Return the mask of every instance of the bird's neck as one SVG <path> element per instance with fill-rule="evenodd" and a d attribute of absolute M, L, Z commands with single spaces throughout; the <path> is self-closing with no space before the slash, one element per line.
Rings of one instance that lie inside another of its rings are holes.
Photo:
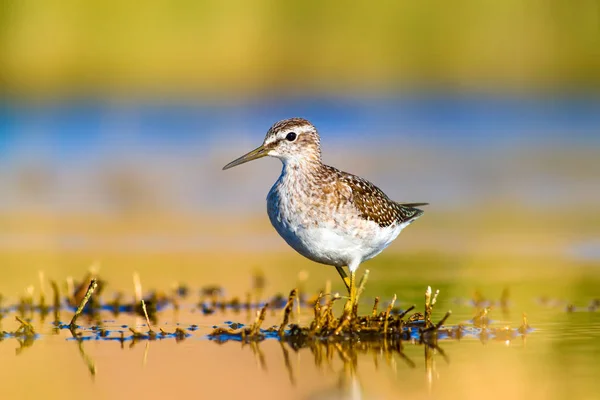
<path fill-rule="evenodd" d="M 320 158 L 299 158 L 292 157 L 288 158 L 282 159 L 283 167 L 283 173 L 300 173 L 304 174 L 311 173 L 318 170 L 322 167 L 322 163 Z"/>
<path fill-rule="evenodd" d="M 289 159 L 282 159 L 283 167 L 281 177 L 282 180 L 288 183 L 299 184 L 297 183 L 309 184 L 319 175 L 319 171 L 324 167 L 320 159 Z"/>

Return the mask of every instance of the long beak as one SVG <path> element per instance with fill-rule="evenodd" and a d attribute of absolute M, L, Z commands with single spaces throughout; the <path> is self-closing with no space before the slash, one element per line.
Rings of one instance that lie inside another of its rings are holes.
<path fill-rule="evenodd" d="M 223 169 L 224 170 L 231 168 L 250 161 L 264 157 L 268 155 L 268 151 L 265 147 L 261 145 L 261 146 L 255 149 L 233 161 L 224 166 Z"/>

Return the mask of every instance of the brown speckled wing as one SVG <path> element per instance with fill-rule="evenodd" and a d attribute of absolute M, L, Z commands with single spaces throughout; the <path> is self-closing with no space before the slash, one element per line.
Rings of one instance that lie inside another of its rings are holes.
<path fill-rule="evenodd" d="M 359 212 L 362 217 L 367 220 L 373 221 L 382 227 L 386 227 L 396 223 L 403 223 L 411 221 L 422 215 L 423 211 L 412 206 L 418 205 L 425 205 L 428 203 L 415 203 L 403 204 L 392 201 L 377 187 L 368 181 L 357 176 L 338 171 L 340 176 L 340 180 L 350 188 L 352 194 L 349 199 Z"/>

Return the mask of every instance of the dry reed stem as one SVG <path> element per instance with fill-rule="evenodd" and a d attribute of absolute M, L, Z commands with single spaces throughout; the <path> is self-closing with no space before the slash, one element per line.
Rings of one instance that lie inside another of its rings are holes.
<path fill-rule="evenodd" d="M 378 310 L 378 306 L 380 299 L 379 297 L 375 297 L 374 304 L 372 309 L 372 313 L 371 314 L 372 318 L 375 318 L 377 315 Z"/>
<path fill-rule="evenodd" d="M 358 300 L 363 292 L 367 283 L 370 271 L 367 269 L 360 280 L 356 296 L 356 300 L 358 303 Z"/>
<path fill-rule="evenodd" d="M 262 309 L 258 312 L 257 313 L 257 317 L 250 331 L 250 336 L 256 336 L 258 335 L 260 331 L 260 327 L 264 321 L 264 320 L 266 316 L 266 311 L 268 307 L 268 303 L 265 303 L 265 304 Z"/>
<path fill-rule="evenodd" d="M 279 337 L 282 338 L 285 333 L 285 329 L 289 322 L 289 318 L 293 308 L 294 301 L 297 295 L 297 289 L 293 289 L 290 293 L 283 314 L 283 318 L 282 322 L 278 331 Z"/>
<path fill-rule="evenodd" d="M 395 293 L 392 299 L 386 310 L 384 324 L 384 336 L 387 336 L 388 332 L 389 318 L 390 313 L 394 305 L 397 298 L 396 294 Z"/>
<path fill-rule="evenodd" d="M 95 278 L 91 280 L 85 295 L 78 307 L 69 325 L 70 329 L 74 329 L 76 326 L 76 322 L 78 318 L 83 311 L 84 308 L 88 302 L 98 285 L 97 281 Z"/>
<path fill-rule="evenodd" d="M 144 300 L 142 298 L 141 303 L 142 309 L 144 314 L 149 331 L 147 332 L 151 333 L 155 333 L 154 332 L 151 326 L 147 310 L 146 305 Z"/>

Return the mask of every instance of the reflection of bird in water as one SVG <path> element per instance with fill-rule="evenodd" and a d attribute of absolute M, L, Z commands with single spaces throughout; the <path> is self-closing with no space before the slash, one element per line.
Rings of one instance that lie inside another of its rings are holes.
<path fill-rule="evenodd" d="M 352 372 L 345 370 L 341 372 L 339 380 L 335 386 L 329 389 L 310 395 L 306 400 L 382 400 L 385 398 L 372 393 L 365 393 L 361 385 L 360 380 L 356 372 Z"/>
<path fill-rule="evenodd" d="M 345 368 L 340 373 L 340 377 L 337 383 L 334 387 L 315 393 L 309 396 L 306 400 L 359 400 L 366 399 L 367 397 L 363 397 L 363 392 L 358 377 L 354 371 L 350 371 Z M 373 397 L 368 397 L 370 400 Z"/>
<path fill-rule="evenodd" d="M 367 180 L 323 164 L 321 160 L 320 137 L 315 127 L 309 121 L 299 118 L 293 118 L 278 122 L 270 128 L 261 146 L 226 165 L 224 170 L 264 156 L 278 157 L 283 163 L 282 173 L 267 196 L 268 214 L 272 224 L 289 245 L 301 254 L 314 261 L 335 267 L 347 286 L 350 296 L 349 306 L 354 306 L 357 297 L 355 273 L 361 263 L 376 256 L 392 242 L 403 229 L 422 215 L 423 211 L 416 207 L 427 203 L 399 203 L 391 200 L 378 188 Z M 350 277 L 344 270 L 345 265 L 350 270 Z"/>

